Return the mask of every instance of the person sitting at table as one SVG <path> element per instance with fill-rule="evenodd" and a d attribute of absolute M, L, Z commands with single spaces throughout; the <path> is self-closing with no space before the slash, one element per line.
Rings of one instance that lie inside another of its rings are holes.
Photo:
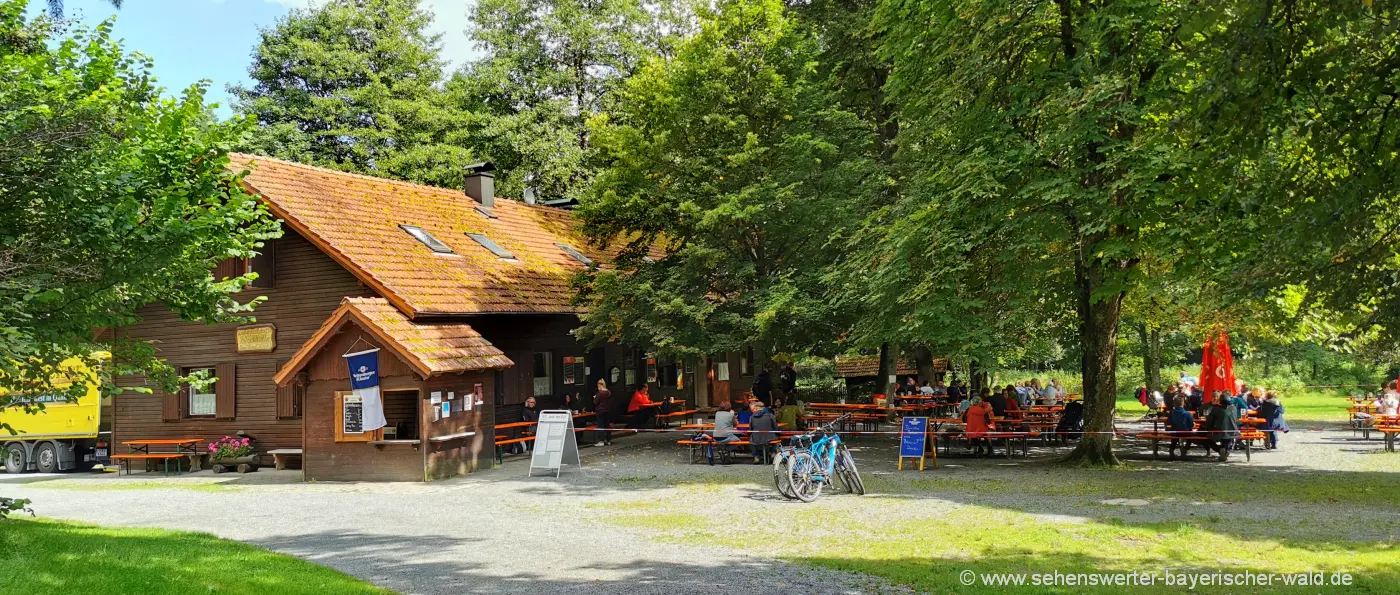
<path fill-rule="evenodd" d="M 1184 381 L 1180 383 L 1180 389 L 1186 399 L 1187 409 L 1197 415 L 1201 415 L 1203 406 L 1206 402 L 1202 391 L 1189 382 Z"/>
<path fill-rule="evenodd" d="M 925 381 L 918 391 L 919 395 L 924 396 L 933 396 L 936 394 L 934 389 L 928 381 Z"/>
<path fill-rule="evenodd" d="M 778 423 L 770 408 L 765 407 L 757 400 L 750 403 L 751 413 L 749 424 L 749 431 L 750 451 L 753 456 L 753 464 L 762 464 L 765 460 L 769 442 L 777 438 Z"/>
<path fill-rule="evenodd" d="M 1382 394 L 1375 402 L 1377 415 L 1396 415 L 1400 410 L 1400 396 L 1395 391 L 1391 390 Z"/>
<path fill-rule="evenodd" d="M 1249 390 L 1245 398 L 1245 405 L 1248 410 L 1257 410 L 1262 404 L 1264 400 L 1265 392 L 1262 386 L 1257 386 Z"/>
<path fill-rule="evenodd" d="M 1202 428 L 1210 438 L 1211 448 L 1217 451 L 1221 462 L 1227 461 L 1233 442 L 1240 436 L 1238 421 L 1239 415 L 1237 411 L 1225 395 L 1225 391 L 1218 391 L 1218 396 L 1214 406 L 1210 408 Z"/>
<path fill-rule="evenodd" d="M 561 400 L 561 408 L 577 413 L 580 409 L 578 399 L 573 393 L 565 393 Z"/>
<path fill-rule="evenodd" d="M 1288 433 L 1291 429 L 1284 419 L 1284 408 L 1274 393 L 1267 393 L 1262 404 L 1257 409 L 1258 416 L 1266 421 L 1260 429 L 1265 433 L 1265 448 L 1270 451 L 1278 448 L 1278 433 Z"/>
<path fill-rule="evenodd" d="M 982 455 L 982 446 L 985 445 L 987 455 L 992 455 L 992 446 L 989 439 L 985 438 L 986 433 L 995 429 L 992 419 L 993 413 L 992 407 L 983 401 L 982 397 L 973 397 L 970 401 L 970 405 L 962 415 L 961 419 L 964 424 L 964 434 L 969 441 L 969 446 L 974 448 L 974 455 Z M 984 392 L 988 389 L 984 388 Z"/>
<path fill-rule="evenodd" d="M 1005 392 L 999 392 L 993 393 L 989 387 L 983 387 L 980 392 L 980 396 L 983 402 L 989 405 L 996 417 L 1005 417 L 1005 413 L 1007 404 L 1007 397 Z"/>
<path fill-rule="evenodd" d="M 1183 437 L 1196 435 L 1194 417 L 1185 407 L 1186 403 L 1185 399 L 1177 396 L 1173 401 L 1171 411 L 1168 416 L 1166 426 L 1166 434 Z M 1192 442 L 1174 437 L 1171 441 L 1169 449 L 1170 458 L 1175 459 L 1177 455 L 1177 447 L 1181 446 L 1181 457 L 1185 457 Z"/>
<path fill-rule="evenodd" d="M 955 382 L 949 386 L 947 391 L 948 401 L 952 403 L 961 403 L 964 399 L 965 392 L 958 382 Z"/>
<path fill-rule="evenodd" d="M 715 415 L 715 422 L 711 434 L 715 441 L 721 443 L 730 442 L 738 440 L 737 416 L 733 410 L 730 401 L 723 401 L 719 405 Z"/>
<path fill-rule="evenodd" d="M 1248 405 L 1246 400 L 1241 396 L 1230 394 L 1229 392 L 1225 393 L 1230 404 L 1234 407 L 1241 417 L 1246 416 L 1251 409 Z"/>
<path fill-rule="evenodd" d="M 606 381 L 600 378 L 597 383 L 597 391 L 594 397 L 595 422 L 601 439 L 594 445 L 600 447 L 610 444 L 610 425 L 614 420 L 611 414 L 613 409 L 611 401 L 613 396 L 612 392 L 607 388 Z"/>
<path fill-rule="evenodd" d="M 535 397 L 531 396 L 526 399 L 521 415 L 522 421 L 529 422 L 538 422 L 540 413 Z"/>
<path fill-rule="evenodd" d="M 657 409 L 651 405 L 657 405 L 649 397 L 649 388 L 648 384 L 643 384 L 635 391 L 627 410 L 630 417 L 627 428 L 641 428 L 653 426 Z"/>
<path fill-rule="evenodd" d="M 790 430 L 796 428 L 802 412 L 795 398 L 784 401 L 775 401 L 777 424 Z"/>
<path fill-rule="evenodd" d="M 1165 398 L 1161 391 L 1151 391 L 1147 403 L 1150 410 L 1159 410 L 1165 408 Z"/>
<path fill-rule="evenodd" d="M 911 376 L 906 378 L 906 383 L 900 386 L 896 393 L 898 395 L 911 395 L 919 393 L 919 388 L 914 377 Z"/>

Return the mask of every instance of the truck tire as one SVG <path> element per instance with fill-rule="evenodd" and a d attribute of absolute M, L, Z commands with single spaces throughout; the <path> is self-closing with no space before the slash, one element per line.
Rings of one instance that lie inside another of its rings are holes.
<path fill-rule="evenodd" d="M 8 445 L 4 451 L 5 457 L 5 468 L 8 473 L 15 474 L 21 473 L 25 471 L 28 464 L 24 444 L 16 442 Z"/>
<path fill-rule="evenodd" d="M 43 443 L 34 450 L 34 461 L 39 472 L 44 473 L 56 473 L 59 471 L 58 454 L 52 443 Z"/>

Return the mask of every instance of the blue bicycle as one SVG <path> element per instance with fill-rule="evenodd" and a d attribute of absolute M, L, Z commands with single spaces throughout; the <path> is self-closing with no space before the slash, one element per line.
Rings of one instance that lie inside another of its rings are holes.
<path fill-rule="evenodd" d="M 775 481 L 780 492 L 786 497 L 798 499 L 805 502 L 814 502 L 820 495 L 823 488 L 835 479 L 839 480 L 848 492 L 859 495 L 865 494 L 865 488 L 850 452 L 834 428 L 850 414 L 846 414 L 812 433 L 794 438 L 792 446 L 780 452 L 781 463 L 775 459 Z M 788 471 L 785 483 L 777 474 L 783 466 Z"/>

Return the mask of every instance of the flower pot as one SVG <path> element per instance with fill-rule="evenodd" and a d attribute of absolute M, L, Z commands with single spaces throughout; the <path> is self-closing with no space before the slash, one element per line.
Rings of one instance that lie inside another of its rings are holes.
<path fill-rule="evenodd" d="M 227 458 L 211 458 L 210 463 L 214 473 L 222 473 L 228 471 L 236 470 L 240 473 L 245 473 L 257 470 L 257 462 L 258 458 L 255 454 L 246 456 Z"/>

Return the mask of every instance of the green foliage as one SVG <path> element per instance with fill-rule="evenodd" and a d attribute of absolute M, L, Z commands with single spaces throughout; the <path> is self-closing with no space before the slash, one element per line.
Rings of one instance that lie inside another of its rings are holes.
<path fill-rule="evenodd" d="M 293 10 L 271 28 L 263 30 L 249 70 L 252 86 L 229 88 L 238 98 L 234 109 L 258 124 L 245 149 L 254 152 L 348 171 L 450 185 L 460 183 L 460 167 L 471 161 L 472 153 L 460 141 L 462 115 L 448 109 L 435 86 L 443 79 L 438 36 L 427 33 L 431 15 L 420 8 L 418 0 L 334 0 L 313 7 Z"/>
<path fill-rule="evenodd" d="M 627 240 L 618 268 L 596 273 L 582 285 L 582 297 L 591 310 L 579 335 L 593 341 L 614 340 L 653 345 L 665 352 L 703 354 L 755 344 L 762 355 L 820 344 L 839 333 L 841 317 L 828 299 L 822 274 L 836 253 L 829 244 L 859 222 L 858 204 L 881 181 L 869 155 L 875 146 L 871 128 L 853 113 L 835 107 L 831 90 L 816 68 L 817 41 L 774 0 L 723 2 L 715 13 L 707 14 L 699 33 L 683 42 L 673 58 L 653 60 L 617 91 L 617 110 L 593 121 L 594 139 L 609 168 L 600 173 L 579 212 L 588 230 L 599 242 L 621 237 Z M 665 253 L 653 264 L 642 259 L 655 246 Z"/>
<path fill-rule="evenodd" d="M 612 90 L 652 55 L 670 53 L 677 36 L 688 29 L 691 15 L 682 1 L 604 0 L 598 3 L 574 0 L 481 0 L 468 9 L 473 25 L 468 33 L 486 55 L 454 75 L 446 85 L 447 100 L 458 113 L 471 114 L 465 123 L 470 146 L 499 167 L 498 188 L 506 195 L 520 197 L 530 187 L 543 200 L 577 199 L 586 188 L 594 173 L 587 119 L 606 110 Z"/>
<path fill-rule="evenodd" d="M 29 506 L 32 502 L 27 499 L 20 499 L 4 497 L 0 497 L 0 520 L 6 520 L 11 514 L 16 512 L 27 513 L 31 516 L 34 516 L 34 512 Z"/>
<path fill-rule="evenodd" d="M 25 0 L 0 0 L 0 102 L 0 355 L 0 383 L 15 394 L 52 392 L 51 375 L 62 360 L 111 349 L 118 364 L 107 372 L 144 374 L 172 386 L 174 373 L 157 359 L 151 346 L 117 337 L 99 342 L 97 333 L 134 322 L 136 308 L 160 301 L 186 319 L 216 322 L 244 320 L 257 298 L 240 303 L 234 297 L 251 278 L 215 281 L 209 273 L 220 259 L 249 256 L 280 231 L 254 197 L 243 192 L 238 174 L 227 172 L 226 151 L 245 131 L 238 123 L 217 124 L 204 100 L 204 84 L 193 85 L 176 98 L 163 97 L 145 57 L 127 53 L 111 37 L 112 22 L 66 34 L 48 18 L 27 22 Z M 76 398 L 85 388 L 77 383 L 67 393 Z"/>

